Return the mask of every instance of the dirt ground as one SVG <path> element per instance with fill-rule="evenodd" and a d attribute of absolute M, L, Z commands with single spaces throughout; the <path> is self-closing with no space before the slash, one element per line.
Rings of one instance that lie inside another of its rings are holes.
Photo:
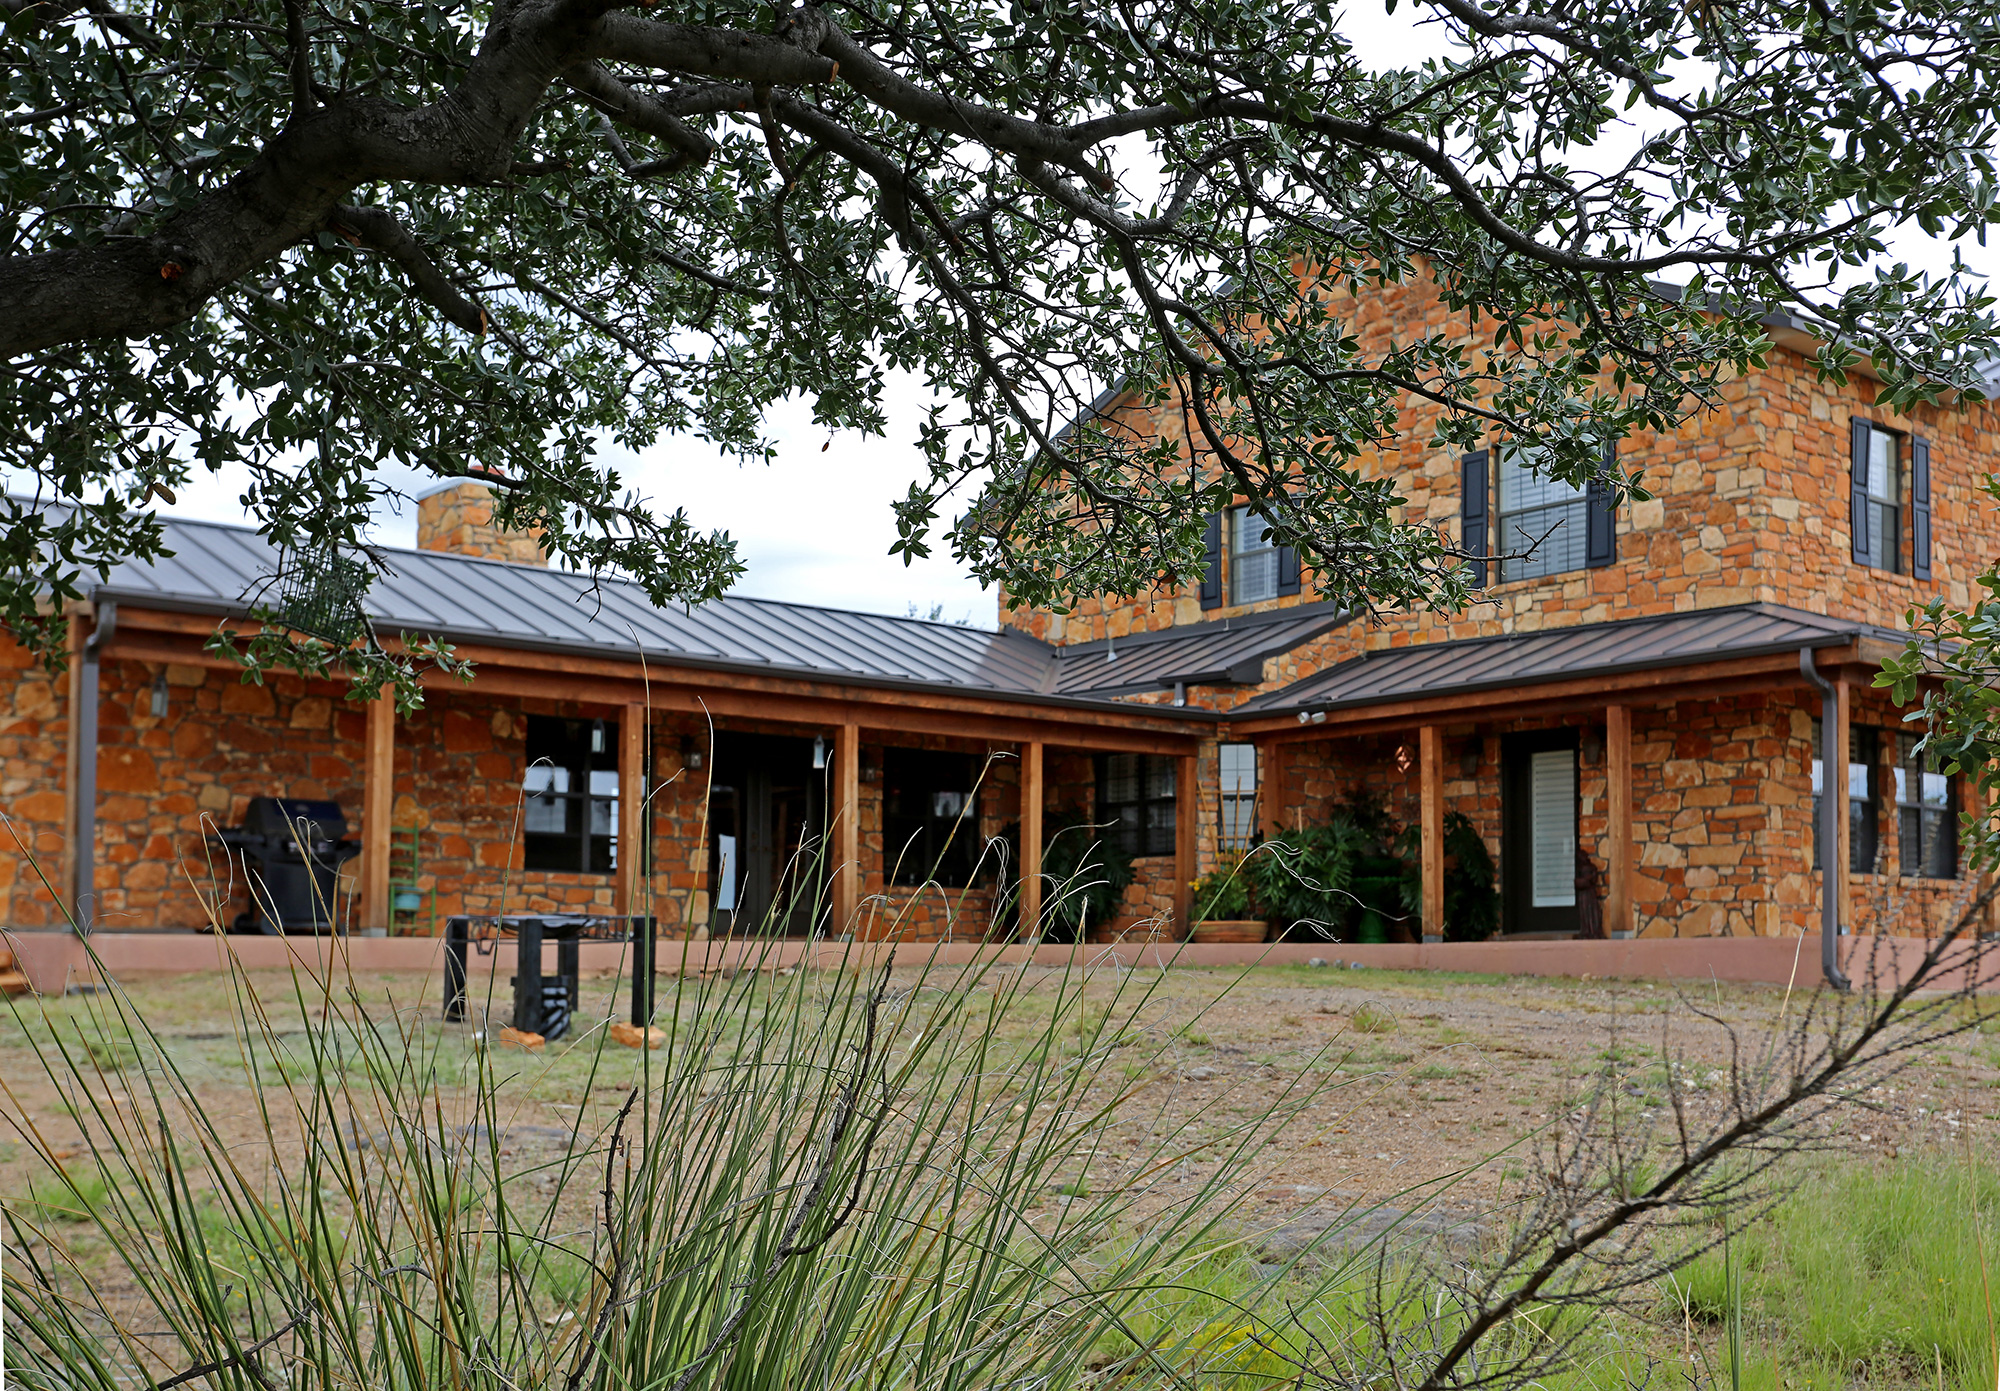
<path fill-rule="evenodd" d="M 1096 972 L 1087 989 L 1094 1000 L 1124 999 L 1153 1039 L 1165 1041 L 1129 1124 L 1156 1133 L 1192 1119 L 1215 1134 L 1265 1113 L 1304 1083 L 1321 1089 L 1313 1105 L 1266 1151 L 1258 1199 L 1278 1216 L 1340 1196 L 1382 1202 L 1448 1185 L 1452 1206 L 1487 1207 L 1532 1168 L 1532 1151 L 1593 1081 L 1610 1068 L 1635 1120 L 1665 1119 L 1667 1067 L 1681 1077 L 1691 1119 L 1717 1114 L 1727 1101 L 1733 1027 L 1749 1049 L 1809 1006 L 1809 991 L 1766 987 L 1376 972 L 1337 966 L 1224 971 L 1177 968 L 1165 974 Z M 2000 1037 L 1975 1032 L 1918 1054 L 1838 1122 L 1838 1140 L 1858 1153 L 1889 1156 L 1913 1146 L 1948 1143 L 2000 1149 Z M 200 1090 L 212 1116 L 251 1135 L 255 1125 L 227 987 L 213 976 L 175 976 L 131 981 L 128 996 Z M 17 1002 L 20 1019 L 0 1018 L 0 1077 L 7 1084 L 6 1118 L 43 1134 L 59 1157 L 76 1153 L 82 1136 L 68 1102 L 42 1074 L 26 1035 L 45 1007 L 54 1018 L 77 1020 L 105 1003 L 101 997 Z M 515 1116 L 523 1126 L 570 1126 L 620 1092 L 589 1087 L 561 1055 L 591 1051 L 584 1041 L 555 1045 L 531 1068 L 524 1058 Z M 410 1025 L 470 1039 L 480 1023 L 441 1024 L 434 980 L 386 975 L 361 982 L 363 995 L 393 1005 Z M 20 1137 L 0 1138 L 0 1198 L 19 1198 L 39 1166 Z M 251 978 L 268 1000 L 290 990 L 287 978 Z M 1035 991 L 1058 989 L 1058 974 L 1031 970 L 1026 983 Z M 115 1066 L 102 1085 L 106 1099 L 120 1102 Z M 1205 1166 L 1190 1159 L 1178 1177 L 1193 1182 Z M 598 1009 L 622 1010 L 592 982 Z M 264 1077 L 280 1075 L 288 1060 L 267 1059 Z"/>

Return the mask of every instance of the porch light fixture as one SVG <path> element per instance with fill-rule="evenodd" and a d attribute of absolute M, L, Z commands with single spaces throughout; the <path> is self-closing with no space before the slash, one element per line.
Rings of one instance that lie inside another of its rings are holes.
<path fill-rule="evenodd" d="M 164 669 L 155 678 L 151 686 L 150 701 L 150 710 L 153 717 L 164 718 L 169 712 L 169 690 Z"/>
<path fill-rule="evenodd" d="M 826 742 L 823 736 L 816 736 L 813 745 L 813 754 L 812 767 L 816 770 L 823 770 L 827 767 L 826 758 Z"/>
<path fill-rule="evenodd" d="M 1298 723 L 1302 725 L 1312 725 L 1323 724 L 1328 716 L 1324 710 L 1310 712 L 1301 710 L 1297 715 Z"/>
<path fill-rule="evenodd" d="M 696 739 L 691 735 L 682 737 L 680 744 L 680 754 L 683 767 L 689 770 L 700 770 L 704 764 L 704 755 Z"/>
<path fill-rule="evenodd" d="M 606 751 L 605 726 L 602 719 L 593 720 L 590 739 L 590 748 L 592 753 L 601 753 Z"/>

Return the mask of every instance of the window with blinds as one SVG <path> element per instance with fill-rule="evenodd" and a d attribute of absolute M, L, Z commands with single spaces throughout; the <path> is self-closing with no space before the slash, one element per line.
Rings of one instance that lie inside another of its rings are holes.
<path fill-rule="evenodd" d="M 1542 459 L 1541 449 L 1511 444 L 1500 451 L 1498 548 L 1503 557 L 1500 563 L 1501 581 L 1542 577 L 1585 568 L 1588 557 L 1586 490 L 1537 472 Z"/>
<path fill-rule="evenodd" d="M 1221 822 L 1222 849 L 1226 852 L 1240 852 L 1249 848 L 1253 842 L 1256 831 L 1255 811 L 1258 773 L 1256 746 L 1246 743 L 1225 743 L 1220 746 Z"/>
<path fill-rule="evenodd" d="M 1576 852 L 1575 794 L 1575 750 L 1561 749 L 1534 753 L 1530 757 L 1531 904 L 1537 908 L 1574 906 L 1575 900 Z"/>
<path fill-rule="evenodd" d="M 1279 590 L 1279 551 L 1272 541 L 1267 523 L 1247 506 L 1232 509 L 1230 527 L 1232 547 L 1230 561 L 1231 603 L 1236 604 L 1252 603 L 1276 597 Z"/>
<path fill-rule="evenodd" d="M 1899 732 L 1894 778 L 1898 816 L 1900 874 L 1911 877 L 1958 878 L 1957 810 L 1956 779 L 1938 769 L 1936 764 L 1921 748 L 1921 736 Z"/>

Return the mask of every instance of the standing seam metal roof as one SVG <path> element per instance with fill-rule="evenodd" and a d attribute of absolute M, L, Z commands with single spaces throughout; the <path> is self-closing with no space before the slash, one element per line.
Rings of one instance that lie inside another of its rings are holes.
<path fill-rule="evenodd" d="M 1908 637 L 1864 624 L 1769 604 L 1759 603 L 1509 635 L 1424 643 L 1356 656 L 1285 688 L 1247 701 L 1236 713 L 1246 716 L 1310 707 L 1333 708 L 1436 695 L 1508 688 L 1583 676 L 1686 664 L 1838 643 L 1868 634 L 1900 642 Z"/>

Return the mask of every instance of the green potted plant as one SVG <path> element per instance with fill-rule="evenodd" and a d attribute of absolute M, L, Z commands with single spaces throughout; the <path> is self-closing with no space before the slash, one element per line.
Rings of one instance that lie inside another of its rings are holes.
<path fill-rule="evenodd" d="M 1194 921 L 1190 938 L 1197 943 L 1255 943 L 1264 941 L 1268 931 L 1267 923 L 1254 913 L 1249 883 L 1244 870 L 1241 856 L 1234 856 L 1192 884 Z"/>

